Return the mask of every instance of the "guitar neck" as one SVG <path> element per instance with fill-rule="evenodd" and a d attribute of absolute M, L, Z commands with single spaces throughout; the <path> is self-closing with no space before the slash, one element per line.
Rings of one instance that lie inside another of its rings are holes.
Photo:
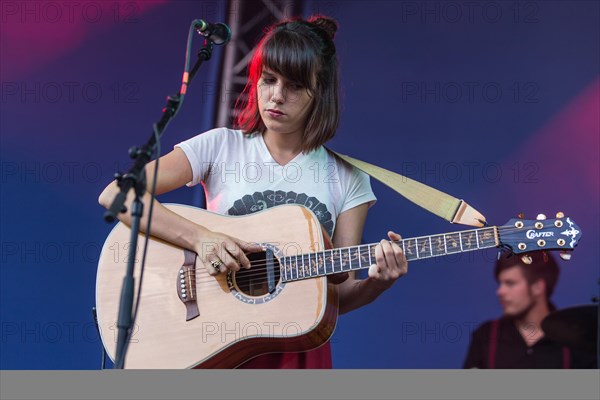
<path fill-rule="evenodd" d="M 283 257 L 280 260 L 282 281 L 287 282 L 325 276 L 343 272 L 358 270 L 367 268 L 371 265 L 376 263 L 375 248 L 379 243 L 373 243 L 349 247 L 334 249 L 313 253 L 309 253 Z M 408 261 L 442 256 L 495 247 L 499 246 L 498 230 L 496 226 L 477 229 L 405 239 L 396 242 L 402 249 Z"/>

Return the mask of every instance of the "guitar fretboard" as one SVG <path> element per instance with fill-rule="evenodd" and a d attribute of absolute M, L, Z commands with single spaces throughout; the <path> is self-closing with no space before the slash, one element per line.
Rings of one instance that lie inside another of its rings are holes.
<path fill-rule="evenodd" d="M 371 265 L 376 263 L 375 248 L 379 243 L 374 243 L 350 247 L 327 250 L 319 252 L 282 257 L 280 260 L 282 281 L 286 282 L 300 280 L 343 272 L 367 268 Z M 402 249 L 408 261 L 416 260 L 447 255 L 495 247 L 499 245 L 496 226 L 471 230 L 405 239 L 396 242 Z"/>

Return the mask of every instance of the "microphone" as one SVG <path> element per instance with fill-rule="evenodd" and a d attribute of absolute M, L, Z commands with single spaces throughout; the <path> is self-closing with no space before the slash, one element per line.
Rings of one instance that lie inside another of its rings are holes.
<path fill-rule="evenodd" d="M 200 19 L 195 20 L 195 29 L 202 35 L 212 42 L 217 45 L 222 45 L 227 43 L 231 38 L 231 30 L 227 25 L 223 23 L 219 23 L 213 24 Z"/>

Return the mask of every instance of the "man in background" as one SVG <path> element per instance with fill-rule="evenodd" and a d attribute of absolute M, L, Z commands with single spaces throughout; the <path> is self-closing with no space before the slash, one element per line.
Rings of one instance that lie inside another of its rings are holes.
<path fill-rule="evenodd" d="M 546 337 L 541 327 L 542 321 L 552 312 L 556 310 L 550 299 L 559 277 L 559 266 L 551 255 L 538 252 L 525 255 L 525 259 L 532 263 L 524 263 L 522 255 L 502 256 L 497 262 L 495 268 L 495 277 L 498 284 L 497 294 L 503 311 L 502 318 L 486 322 L 473 332 L 469 349 L 463 368 L 515 368 L 520 369 L 543 368 L 559 369 L 564 368 L 597 368 L 597 361 L 594 356 L 571 348 Z"/>

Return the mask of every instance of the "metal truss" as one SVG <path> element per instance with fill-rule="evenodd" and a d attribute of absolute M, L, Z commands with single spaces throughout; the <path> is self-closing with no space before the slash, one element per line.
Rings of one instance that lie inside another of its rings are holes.
<path fill-rule="evenodd" d="M 218 92 L 218 104 L 215 118 L 217 127 L 226 126 L 231 126 L 234 118 L 234 108 L 236 100 L 243 90 L 247 77 L 247 65 L 261 36 L 266 28 L 277 21 L 301 14 L 303 4 L 303 0 L 286 0 L 282 1 L 262 0 L 230 0 L 228 6 L 227 23 L 232 31 L 232 39 L 226 46 L 222 67 L 221 76 Z"/>

